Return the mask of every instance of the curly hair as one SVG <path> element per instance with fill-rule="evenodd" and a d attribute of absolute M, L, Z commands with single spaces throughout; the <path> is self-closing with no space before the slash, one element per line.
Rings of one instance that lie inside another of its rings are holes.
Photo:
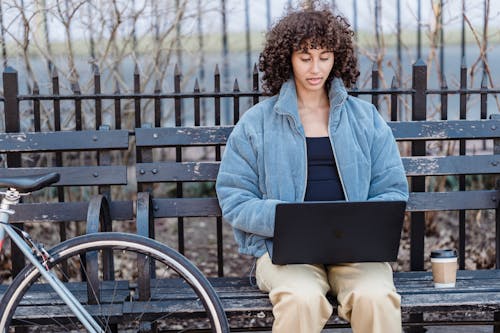
<path fill-rule="evenodd" d="M 353 32 L 347 20 L 341 16 L 336 16 L 325 4 L 318 9 L 314 4 L 306 9 L 296 10 L 290 9 L 288 13 L 278 21 L 266 35 L 266 42 L 263 50 L 259 57 L 259 70 L 264 73 L 262 79 L 264 92 L 274 95 L 278 93 L 283 83 L 288 80 L 293 72 L 291 58 L 293 51 L 305 50 L 312 48 L 323 48 L 334 52 L 334 65 L 326 82 L 326 88 L 328 89 L 334 77 L 342 78 L 345 87 L 351 87 L 359 75 L 359 71 L 357 67 L 357 58 L 354 51 L 353 38 Z"/>

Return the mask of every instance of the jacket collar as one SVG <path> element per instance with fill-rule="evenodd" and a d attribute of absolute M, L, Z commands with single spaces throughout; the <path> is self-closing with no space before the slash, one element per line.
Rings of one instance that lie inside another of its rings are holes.
<path fill-rule="evenodd" d="M 283 84 L 280 90 L 277 101 L 274 107 L 274 111 L 283 115 L 289 115 L 294 119 L 295 123 L 298 128 L 302 127 L 298 111 L 297 96 L 295 84 L 293 77 L 292 77 Z M 330 105 L 330 121 L 338 118 L 335 112 L 345 101 L 348 95 L 344 85 L 340 78 L 334 78 L 331 83 L 328 95 L 329 95 Z"/>

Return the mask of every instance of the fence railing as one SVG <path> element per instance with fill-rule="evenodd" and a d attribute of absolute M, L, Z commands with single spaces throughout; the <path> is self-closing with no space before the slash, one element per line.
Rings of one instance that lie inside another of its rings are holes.
<path fill-rule="evenodd" d="M 226 114 L 226 122 L 233 123 L 237 121 L 240 113 L 249 106 L 258 102 L 263 95 L 259 88 L 259 76 L 255 66 L 252 76 L 251 90 L 242 92 L 236 79 L 231 90 L 221 91 L 221 76 L 217 66 L 214 71 L 212 92 L 205 89 L 201 90 L 196 79 L 192 91 L 181 91 L 182 74 L 176 66 L 173 78 L 174 91 L 166 92 L 161 90 L 161 82 L 157 81 L 152 92 L 144 92 L 141 86 L 141 77 L 137 68 L 132 77 L 133 85 L 129 92 L 122 92 L 118 89 L 111 93 L 101 92 L 101 75 L 95 65 L 93 71 L 92 93 L 83 93 L 77 81 L 70 84 L 72 94 L 61 94 L 61 86 L 58 74 L 54 70 L 49 88 L 50 93 L 42 92 L 36 82 L 30 94 L 19 94 L 18 74 L 13 68 L 7 67 L 3 74 L 4 96 L 0 96 L 0 112 L 2 101 L 4 105 L 4 129 L 0 126 L 0 130 L 15 131 L 19 129 L 39 131 L 43 125 L 48 129 L 56 130 L 67 129 L 98 128 L 106 117 L 106 123 L 117 129 L 140 127 L 143 122 L 150 122 L 157 126 L 166 126 L 169 120 L 176 126 L 190 121 L 196 126 L 210 121 L 220 125 L 222 114 Z M 416 119 L 416 114 L 426 114 L 417 119 L 432 118 L 444 120 L 455 117 L 465 119 L 468 112 L 477 109 L 479 113 L 473 113 L 469 115 L 478 119 L 485 119 L 489 112 L 497 112 L 500 107 L 497 97 L 500 89 L 488 88 L 486 77 L 482 79 L 480 88 L 467 88 L 468 68 L 463 64 L 459 71 L 460 87 L 449 88 L 445 77 L 439 89 L 428 89 L 427 66 L 422 61 L 418 61 L 412 67 L 412 88 L 406 88 L 399 85 L 395 75 L 389 88 L 380 88 L 380 76 L 378 67 L 373 67 L 371 78 L 371 88 L 358 89 L 355 87 L 349 91 L 350 95 L 363 97 L 370 100 L 389 121 Z M 459 102 L 452 105 L 454 114 L 450 115 L 449 99 L 454 95 L 459 96 Z M 432 109 L 427 109 L 425 102 L 432 98 Z M 488 96 L 495 98 L 496 104 L 488 104 Z M 222 100 L 231 100 L 232 103 L 221 103 Z M 479 103 L 471 98 L 478 95 Z M 24 116 L 19 121 L 18 112 Z M 133 119 L 126 116 L 133 112 Z M 189 114 L 189 109 L 193 110 L 194 114 Z M 71 122 L 64 117 L 71 118 Z"/>

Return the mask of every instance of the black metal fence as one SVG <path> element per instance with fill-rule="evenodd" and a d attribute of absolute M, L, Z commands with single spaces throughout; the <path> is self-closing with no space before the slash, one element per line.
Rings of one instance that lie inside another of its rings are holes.
<path fill-rule="evenodd" d="M 240 67 L 241 75 L 250 81 L 252 74 L 252 65 L 256 60 L 254 51 L 256 35 L 251 32 L 263 32 L 273 23 L 273 19 L 281 15 L 287 5 L 307 4 L 308 0 L 288 0 L 274 1 L 250 2 L 246 0 L 192 1 L 188 13 L 183 1 L 163 1 L 153 0 L 142 3 L 134 0 L 129 3 L 119 4 L 105 17 L 112 26 L 116 25 L 117 39 L 129 42 L 131 49 L 112 61 L 112 70 L 117 70 L 127 60 L 136 60 L 143 55 L 148 58 L 156 47 L 167 51 L 156 54 L 155 66 L 159 65 L 160 58 L 171 59 L 183 67 L 187 54 L 194 52 L 183 49 L 183 38 L 192 37 L 196 47 L 196 64 L 201 85 L 205 83 L 206 60 L 215 40 L 209 40 L 212 34 L 217 35 L 217 58 L 222 58 L 221 72 L 223 84 L 229 80 L 230 72 L 229 65 L 234 61 L 234 50 L 245 54 L 244 66 Z M 458 42 L 460 46 L 460 60 L 466 57 L 466 44 L 478 49 L 477 65 L 484 71 L 494 67 L 488 64 L 489 47 L 494 36 L 490 30 L 498 15 L 493 12 L 490 0 L 434 1 L 430 4 L 422 0 L 390 1 L 373 0 L 362 2 L 355 0 L 340 2 L 333 0 L 324 0 L 324 2 L 342 10 L 352 24 L 361 50 L 373 54 L 369 59 L 378 58 L 379 71 L 384 53 L 395 52 L 394 71 L 399 81 L 403 81 L 404 60 L 410 53 L 416 59 L 426 57 L 426 48 L 437 54 L 432 61 L 436 63 L 439 78 L 444 77 L 445 62 L 449 61 L 445 55 L 449 46 Z M 0 3 L 0 44 L 3 67 L 14 64 L 17 54 L 27 54 L 19 60 L 18 70 L 25 72 L 31 77 L 39 75 L 29 54 L 32 48 L 42 48 L 44 52 L 40 52 L 44 69 L 65 68 L 65 59 L 57 59 L 52 50 L 57 37 L 51 24 L 51 16 L 57 17 L 56 9 L 67 12 L 60 20 L 67 20 L 68 35 L 79 28 L 70 25 L 70 18 L 66 16 L 74 10 L 75 20 L 82 19 L 84 24 L 88 24 L 87 34 L 81 38 L 86 46 L 83 52 L 75 55 L 91 62 L 107 64 L 99 56 L 99 43 L 104 37 L 92 26 L 92 18 L 105 8 L 90 0 L 75 4 L 69 2 L 53 4 L 49 1 L 26 1 L 20 2 L 7 0 Z M 236 19 L 243 32 L 244 45 L 235 47 L 231 43 L 231 25 Z M 175 21 L 175 27 L 167 31 L 170 27 L 160 19 L 167 14 L 190 19 Z M 140 39 L 145 36 L 153 38 L 146 50 L 140 49 Z M 141 19 L 149 19 L 150 26 L 143 36 L 140 32 Z M 67 70 L 70 76 L 76 74 L 80 69 L 71 61 Z M 460 32 L 459 40 L 448 41 L 450 36 Z M 366 45 L 358 38 L 363 35 L 372 42 Z M 38 46 L 30 40 L 43 34 Z M 217 26 L 221 30 L 207 32 L 207 26 Z M 394 20 L 387 29 L 387 16 Z M 422 15 L 422 8 L 427 8 L 426 15 Z M 394 43 L 386 42 L 390 38 L 394 38 Z M 370 28 L 366 29 L 366 22 L 370 22 Z M 33 15 L 31 22 L 28 15 Z M 159 70 L 164 71 L 163 64 Z"/>
<path fill-rule="evenodd" d="M 250 91 L 241 91 L 236 79 L 232 91 L 221 91 L 221 78 L 217 67 L 213 77 L 213 89 L 209 92 L 201 92 L 197 81 L 191 91 L 181 91 L 182 75 L 177 67 L 172 78 L 174 90 L 169 92 L 161 91 L 159 82 L 152 92 L 146 92 L 140 85 L 141 79 L 137 70 L 132 77 L 133 93 L 122 93 L 118 91 L 108 93 L 101 91 L 101 76 L 97 67 L 93 67 L 93 94 L 82 94 L 77 83 L 72 84 L 72 94 L 60 94 L 60 84 L 58 74 L 53 71 L 50 92 L 44 92 L 35 86 L 31 94 L 19 94 L 19 81 L 17 72 L 8 66 L 3 73 L 3 95 L 0 99 L 0 114 L 5 124 L 5 132 L 50 131 L 93 129 L 105 124 L 115 129 L 128 129 L 132 137 L 135 129 L 149 122 L 155 127 L 221 125 L 224 110 L 221 101 L 227 100 L 230 107 L 230 124 L 236 123 L 247 108 L 265 98 L 259 88 L 259 74 L 254 67 Z M 460 67 L 460 88 L 448 89 L 445 84 L 439 89 L 428 89 L 428 68 L 422 60 L 412 66 L 412 88 L 399 88 L 397 78 L 392 79 L 392 87 L 385 89 L 379 88 L 379 76 L 375 65 L 372 74 L 372 89 L 352 89 L 348 93 L 367 99 L 384 111 L 384 117 L 389 121 L 400 121 L 406 111 L 410 110 L 406 120 L 445 119 L 486 119 L 489 113 L 498 113 L 498 108 L 488 111 L 488 98 L 500 93 L 500 89 L 490 89 L 483 83 L 479 89 L 467 88 L 467 66 Z M 424 248 L 426 217 L 424 213 L 411 213 L 411 270 L 424 270 Z M 464 254 L 466 250 L 466 211 L 459 211 L 459 253 Z M 3 163 L 10 167 L 27 166 L 18 153 L 11 153 L 4 157 Z M 427 190 L 426 177 L 411 177 L 411 192 L 423 192 Z M 415 142 L 404 155 L 424 156 L 428 148 L 424 142 Z M 218 274 L 223 276 L 222 247 L 222 234 L 218 232 L 217 243 L 219 262 Z M 458 96 L 459 100 L 456 116 L 450 117 L 448 99 Z M 179 220 L 178 232 L 179 251 L 184 252 L 183 221 Z M 467 155 L 467 143 L 460 141 L 458 154 Z M 459 189 L 466 189 L 466 176 L 459 176 Z M 175 192 L 178 197 L 184 196 L 182 184 L 177 184 Z M 182 152 L 180 148 L 176 150 L 176 160 L 182 161 Z M 62 156 L 56 155 L 56 167 L 63 164 Z M 460 267 L 465 268 L 465 256 L 461 254 Z M 215 160 L 220 160 L 221 154 L 220 148 L 215 155 Z M 64 193 L 59 193 L 59 198 L 63 197 Z M 382 103 L 388 107 L 382 108 Z"/>

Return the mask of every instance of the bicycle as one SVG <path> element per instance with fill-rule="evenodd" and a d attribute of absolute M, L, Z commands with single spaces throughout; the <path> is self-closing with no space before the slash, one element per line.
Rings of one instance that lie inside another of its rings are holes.
<path fill-rule="evenodd" d="M 30 263 L 13 280 L 0 302 L 0 332 L 10 332 L 14 327 L 36 324 L 34 330 L 39 332 L 41 323 L 45 330 L 52 332 L 60 331 L 65 332 L 85 331 L 92 332 L 120 332 L 155 331 L 165 329 L 187 331 L 193 326 L 205 326 L 210 325 L 212 332 L 222 333 L 229 332 L 229 325 L 220 300 L 206 277 L 184 256 L 167 246 L 152 239 L 133 234 L 113 232 L 102 232 L 76 237 L 63 242 L 47 252 L 41 244 L 35 243 L 27 233 L 9 224 L 9 216 L 15 212 L 10 207 L 19 203 L 21 197 L 59 181 L 59 173 L 50 173 L 42 175 L 0 178 L 0 188 L 6 188 L 0 207 L 0 251 L 3 244 L 4 236 L 8 236 L 21 250 Z M 194 323 L 187 321 L 188 327 L 183 326 L 184 322 L 172 318 L 179 301 L 197 302 L 200 306 L 200 312 L 206 312 L 207 319 Z M 32 305 L 29 295 L 41 289 L 58 294 L 62 302 L 57 305 L 57 311 L 49 306 L 28 308 Z M 185 300 L 169 300 L 164 281 L 179 281 L 191 285 L 193 293 Z M 116 271 L 120 274 L 117 281 L 113 266 L 116 261 L 122 266 L 137 263 L 138 273 L 123 268 Z M 23 312 L 24 307 L 30 312 L 47 310 L 46 315 L 42 314 L 38 316 L 43 323 L 31 320 Z M 98 259 L 99 267 L 87 267 L 90 259 Z M 139 288 L 140 282 L 147 277 L 148 288 Z M 77 296 L 70 289 L 79 291 Z M 81 290 L 87 291 L 83 296 Z M 156 307 L 158 311 L 150 311 Z"/>

